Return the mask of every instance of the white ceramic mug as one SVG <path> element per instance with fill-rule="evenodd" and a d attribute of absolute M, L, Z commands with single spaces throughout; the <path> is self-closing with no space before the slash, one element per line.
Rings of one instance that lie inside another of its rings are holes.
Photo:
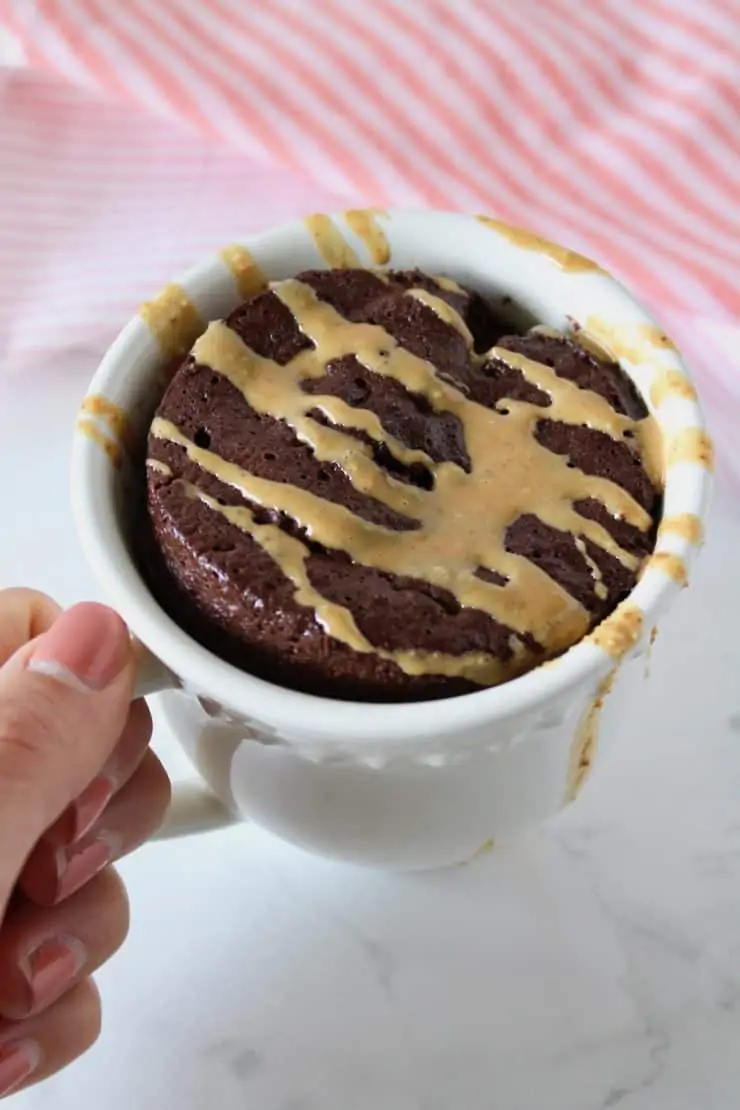
<path fill-rule="evenodd" d="M 172 831 L 191 831 L 229 815 L 252 819 L 289 841 L 319 853 L 376 866 L 403 869 L 432 867 L 466 860 L 492 840 L 543 820 L 565 805 L 591 758 L 592 732 L 608 676 L 614 677 L 615 658 L 593 637 L 577 644 L 558 660 L 499 687 L 440 701 L 402 704 L 359 704 L 316 697 L 273 685 L 225 663 L 194 641 L 160 608 L 141 577 L 130 552 L 126 506 L 133 474 L 125 450 L 119 467 L 91 436 L 77 431 L 73 449 L 72 484 L 74 512 L 85 553 L 105 593 L 150 653 L 142 664 L 140 693 L 163 691 L 164 713 L 208 786 L 176 784 Z M 673 526 L 660 529 L 656 552 L 628 601 L 633 623 L 617 654 L 625 654 L 616 687 L 605 700 L 601 722 L 604 735 L 618 734 L 620 714 L 652 628 L 674 597 L 699 543 L 709 490 L 710 447 L 685 365 L 651 319 L 617 281 L 584 259 L 530 236 L 469 215 L 430 212 L 392 212 L 371 215 L 388 246 L 391 266 L 448 275 L 497 301 L 512 301 L 535 319 L 563 331 L 575 320 L 615 349 L 658 421 L 664 436 L 666 469 L 664 516 Z M 87 396 L 101 397 L 126 414 L 130 435 L 143 438 L 162 389 L 163 352 L 141 316 L 128 323 L 102 360 Z M 274 280 L 327 264 L 306 221 L 243 241 L 267 279 Z M 241 300 L 232 271 L 215 255 L 178 279 L 205 320 L 224 316 Z M 367 266 L 378 243 L 358 237 L 340 214 L 333 226 Z"/>

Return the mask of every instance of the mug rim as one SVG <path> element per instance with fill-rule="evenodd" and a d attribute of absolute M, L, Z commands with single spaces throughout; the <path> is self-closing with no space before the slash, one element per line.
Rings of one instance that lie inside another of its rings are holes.
<path fill-rule="evenodd" d="M 144 581 L 126 545 L 101 468 L 113 468 L 110 459 L 90 437 L 77 431 L 74 436 L 71 464 L 72 505 L 79 538 L 96 580 L 135 634 L 178 678 L 184 689 L 214 700 L 248 719 L 255 718 L 295 744 L 306 738 L 347 747 L 360 742 L 382 749 L 410 740 L 427 740 L 507 719 L 546 703 L 605 672 L 614 662 L 604 649 L 585 637 L 553 661 L 500 685 L 433 701 L 382 703 L 336 700 L 280 686 L 230 665 L 194 640 L 161 608 Z M 710 470 L 694 461 L 666 467 L 663 506 L 670 505 L 670 514 L 690 514 L 705 522 L 710 486 Z M 85 395 L 106 395 L 142 354 L 144 340 L 153 343 L 140 316 L 132 317 L 105 353 Z M 601 269 L 564 275 L 588 299 L 588 282 L 600 299 L 621 307 L 638 326 L 656 327 L 655 320 L 616 279 Z M 647 630 L 679 589 L 679 583 L 656 568 L 648 567 L 623 603 L 639 607 Z M 544 240 L 540 250 L 477 224 L 476 231 L 490 237 L 491 271 L 518 258 L 541 267 L 542 281 L 552 280 L 557 265 Z M 392 210 L 382 214 L 385 230 L 418 231 L 469 232 L 478 217 L 448 212 Z M 306 234 L 304 220 L 237 240 L 262 262 Z M 635 383 L 664 434 L 692 428 L 705 432 L 705 422 L 699 400 L 682 398 L 668 425 L 639 384 Z M 187 289 L 205 285 L 224 268 L 221 258 L 213 253 L 173 280 Z M 662 548 L 691 564 L 698 543 L 674 534 Z M 691 374 L 677 351 L 661 351 L 661 367 L 675 368 L 691 383 Z M 635 380 L 634 367 L 620 359 L 625 371 Z M 654 552 L 661 550 L 659 533 Z"/>

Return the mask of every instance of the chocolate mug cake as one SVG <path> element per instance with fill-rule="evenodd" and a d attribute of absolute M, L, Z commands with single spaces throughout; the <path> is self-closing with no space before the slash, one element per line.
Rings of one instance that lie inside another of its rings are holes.
<path fill-rule="evenodd" d="M 619 365 L 578 342 L 578 336 L 540 328 L 512 335 L 484 299 L 443 276 L 355 268 L 305 272 L 252 295 L 224 320 L 211 323 L 176 370 L 151 423 L 146 472 L 148 535 L 141 556 L 148 582 L 160 603 L 192 637 L 224 659 L 283 686 L 335 698 L 375 702 L 412 701 L 454 696 L 507 681 L 564 652 L 597 625 L 631 591 L 655 540 L 662 484 L 658 431 L 636 389 Z"/>

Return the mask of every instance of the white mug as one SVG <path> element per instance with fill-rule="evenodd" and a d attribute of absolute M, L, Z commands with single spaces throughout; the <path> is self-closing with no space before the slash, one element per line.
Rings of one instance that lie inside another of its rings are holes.
<path fill-rule="evenodd" d="M 177 784 L 170 831 L 192 831 L 227 818 L 250 818 L 296 845 L 333 857 L 391 869 L 429 868 L 464 861 L 492 842 L 551 816 L 572 799 L 592 760 L 598 717 L 602 738 L 618 736 L 620 715 L 653 628 L 684 582 L 700 540 L 710 486 L 711 448 L 687 368 L 656 324 L 617 281 L 584 258 L 500 223 L 462 214 L 394 211 L 322 218 L 323 241 L 314 218 L 243 241 L 245 247 L 269 281 L 327 264 L 326 242 L 348 244 L 362 265 L 377 265 L 379 241 L 391 266 L 447 275 L 500 303 L 512 303 L 538 321 L 564 331 L 575 321 L 619 356 L 663 431 L 666 481 L 663 514 L 655 551 L 628 600 L 607 622 L 606 634 L 588 637 L 555 661 L 500 686 L 440 701 L 399 704 L 361 704 L 323 698 L 277 686 L 226 664 L 192 639 L 162 610 L 142 579 L 131 551 L 127 502 L 135 475 L 125 445 L 144 436 L 162 390 L 163 352 L 142 315 L 130 320 L 106 354 L 86 395 L 105 402 L 87 405 L 73 444 L 72 503 L 83 548 L 102 589 L 146 649 L 138 693 L 162 692 L 164 714 L 206 783 Z M 242 300 L 227 251 L 201 262 L 178 280 L 204 320 L 224 316 Z M 126 420 L 104 421 L 110 412 L 124 414 Z"/>

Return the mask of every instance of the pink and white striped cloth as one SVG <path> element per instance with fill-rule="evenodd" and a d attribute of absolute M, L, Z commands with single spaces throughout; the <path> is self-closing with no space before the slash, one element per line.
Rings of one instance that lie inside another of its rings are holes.
<path fill-rule="evenodd" d="M 29 373 L 61 348 L 104 346 L 140 300 L 200 254 L 245 233 L 309 212 L 363 204 L 441 207 L 496 214 L 596 257 L 631 285 L 681 346 L 700 380 L 725 468 L 740 482 L 740 452 L 732 452 L 734 423 L 740 418 L 740 0 L 518 0 L 340 0 L 0 0 L 0 356 L 4 373 Z"/>

